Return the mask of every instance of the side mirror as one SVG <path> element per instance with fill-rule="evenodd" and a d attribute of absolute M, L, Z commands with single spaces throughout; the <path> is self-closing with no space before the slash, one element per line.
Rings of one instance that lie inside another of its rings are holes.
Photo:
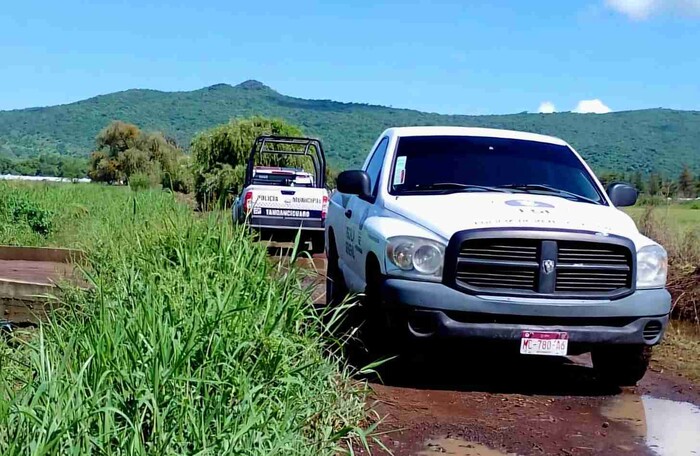
<path fill-rule="evenodd" d="M 614 206 L 619 207 L 631 206 L 635 204 L 637 200 L 638 194 L 637 190 L 633 187 L 627 184 L 621 183 L 611 183 L 606 190 L 608 195 Z"/>
<path fill-rule="evenodd" d="M 351 170 L 342 172 L 339 174 L 336 181 L 337 185 L 337 191 L 345 194 L 358 195 L 359 197 L 364 199 L 370 197 L 371 193 L 370 186 L 370 178 L 366 172 L 359 170 Z"/>

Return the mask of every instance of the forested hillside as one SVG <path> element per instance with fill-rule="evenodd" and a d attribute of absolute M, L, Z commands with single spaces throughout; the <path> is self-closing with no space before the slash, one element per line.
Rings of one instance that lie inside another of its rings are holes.
<path fill-rule="evenodd" d="M 700 170 L 700 112 L 659 109 L 611 113 L 602 115 L 569 113 L 474 116 L 443 115 L 355 103 L 345 103 L 323 100 L 307 100 L 285 96 L 256 81 L 247 81 L 236 86 L 221 84 L 189 92 L 163 92 L 152 90 L 131 90 L 99 96 L 67 105 L 0 112 L 0 156 L 19 158 L 54 153 L 65 155 L 87 156 L 93 149 L 95 137 L 108 122 L 115 119 L 133 123 L 147 131 L 162 131 L 186 149 L 195 133 L 237 117 L 245 117 L 256 114 L 283 118 L 304 128 L 306 133 L 322 138 L 335 168 L 358 165 L 379 133 L 388 126 L 442 124 L 516 129 L 555 135 L 572 143 L 596 169 L 646 173 L 656 170 L 675 176 L 686 163 L 693 169 Z"/>

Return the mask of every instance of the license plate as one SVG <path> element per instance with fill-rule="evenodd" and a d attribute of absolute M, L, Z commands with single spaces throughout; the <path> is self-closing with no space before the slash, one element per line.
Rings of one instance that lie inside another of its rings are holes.
<path fill-rule="evenodd" d="M 521 337 L 520 354 L 536 355 L 559 356 L 566 356 L 568 348 L 568 333 L 564 332 L 522 331 Z"/>

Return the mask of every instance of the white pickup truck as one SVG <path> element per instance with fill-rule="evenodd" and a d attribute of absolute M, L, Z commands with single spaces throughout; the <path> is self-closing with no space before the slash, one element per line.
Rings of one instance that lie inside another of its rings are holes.
<path fill-rule="evenodd" d="M 326 166 L 324 152 L 319 140 L 308 138 L 270 136 L 264 135 L 257 138 L 250 152 L 244 187 L 236 198 L 232 207 L 232 218 L 234 223 L 245 223 L 263 237 L 286 241 L 294 239 L 300 229 L 302 236 L 302 242 L 311 241 L 311 252 L 319 253 L 324 251 L 324 225 L 329 198 L 325 183 Z M 313 167 L 313 174 L 298 168 L 275 166 L 261 166 L 256 164 L 266 155 L 275 155 L 279 162 L 281 157 L 292 156 L 308 158 Z"/>
<path fill-rule="evenodd" d="M 620 385 L 633 385 L 645 374 L 652 346 L 660 342 L 668 323 L 671 301 L 666 289 L 667 255 L 661 246 L 639 233 L 632 219 L 618 208 L 636 203 L 637 190 L 619 182 L 604 188 L 577 152 L 562 139 L 529 133 L 490 129 L 453 127 L 408 127 L 388 129 L 378 138 L 362 169 L 342 172 L 337 179 L 337 191 L 331 197 L 326 224 L 326 248 L 328 259 L 327 299 L 333 305 L 350 293 L 361 293 L 376 335 L 398 341 L 467 339 L 504 342 L 523 355 L 561 356 L 591 352 L 594 366 L 602 379 Z"/>

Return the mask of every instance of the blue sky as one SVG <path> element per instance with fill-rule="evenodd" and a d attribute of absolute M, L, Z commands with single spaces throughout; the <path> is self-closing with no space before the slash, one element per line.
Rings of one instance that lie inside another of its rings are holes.
<path fill-rule="evenodd" d="M 581 100 L 600 100 L 584 103 L 583 108 L 623 110 L 657 107 L 700 110 L 700 0 L 582 0 L 364 1 L 232 1 L 136 0 L 22 0 L 4 2 L 0 23 L 0 110 L 59 104 L 126 89 L 191 90 L 221 82 L 235 84 L 247 79 L 258 79 L 282 93 L 299 97 L 371 103 L 446 113 L 481 114 L 537 111 L 546 100 L 562 111 L 574 110 Z"/>

